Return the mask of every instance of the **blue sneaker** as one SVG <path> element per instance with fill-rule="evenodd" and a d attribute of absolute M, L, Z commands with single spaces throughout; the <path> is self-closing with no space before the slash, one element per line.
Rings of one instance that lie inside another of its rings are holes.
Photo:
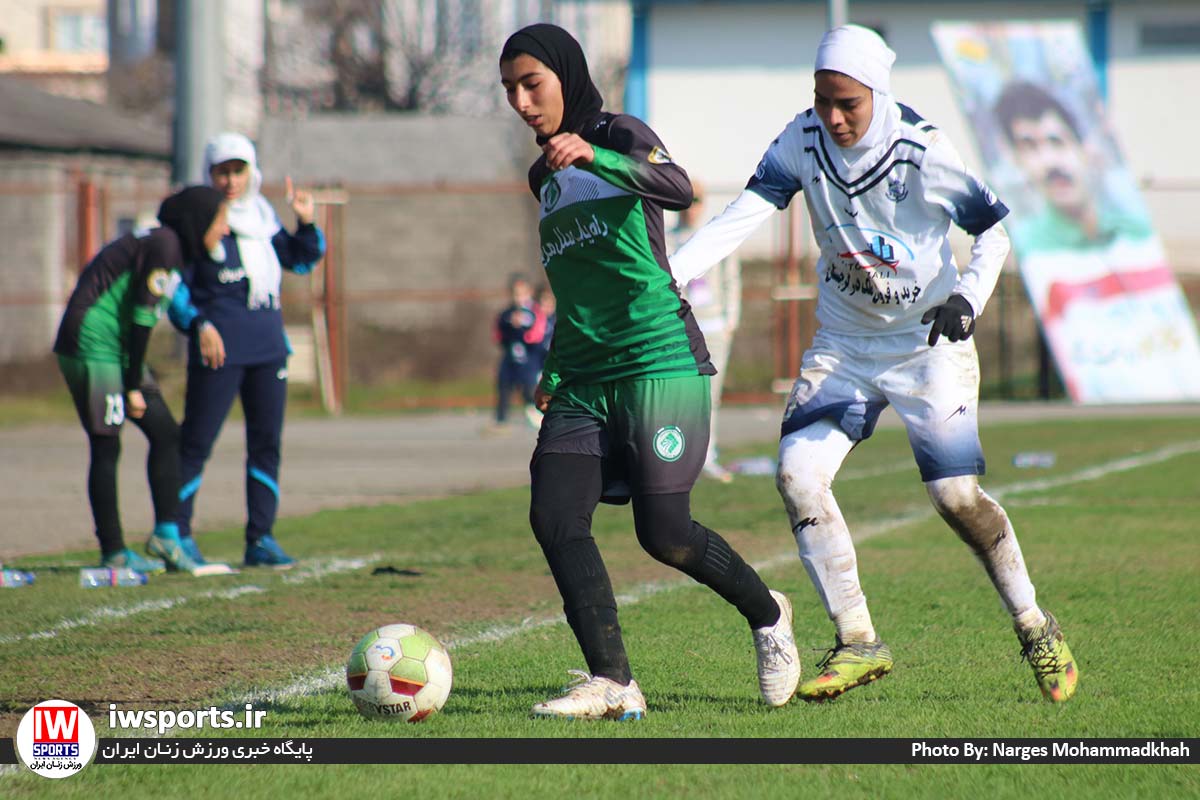
<path fill-rule="evenodd" d="M 248 567 L 264 566 L 279 569 L 288 569 L 295 565 L 295 560 L 287 555 L 271 535 L 267 534 L 254 541 L 247 543 L 245 554 L 244 565 Z"/>
<path fill-rule="evenodd" d="M 130 548 L 125 548 L 116 553 L 102 558 L 101 567 L 111 568 L 126 567 L 143 574 L 157 574 L 165 571 L 166 567 L 164 563 L 157 559 L 143 557 Z"/>
<path fill-rule="evenodd" d="M 201 566 L 210 563 L 203 557 L 193 536 L 180 536 L 180 542 L 181 548 L 194 563 Z"/>
<path fill-rule="evenodd" d="M 172 572 L 192 572 L 199 566 L 186 551 L 179 536 L 161 535 L 155 533 L 150 536 L 145 547 L 147 553 L 164 561 L 168 570 Z"/>

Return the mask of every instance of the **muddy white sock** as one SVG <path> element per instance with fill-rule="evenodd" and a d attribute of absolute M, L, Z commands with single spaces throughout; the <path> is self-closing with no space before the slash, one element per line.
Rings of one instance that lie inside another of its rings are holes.
<path fill-rule="evenodd" d="M 833 620 L 837 628 L 838 638 L 842 643 L 861 642 L 872 642 L 876 640 L 876 634 L 867 605 L 865 601 L 860 604 L 840 612 L 836 616 Z"/>

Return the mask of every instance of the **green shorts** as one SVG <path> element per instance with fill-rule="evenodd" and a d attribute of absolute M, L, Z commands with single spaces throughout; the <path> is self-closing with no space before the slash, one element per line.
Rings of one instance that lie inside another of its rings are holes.
<path fill-rule="evenodd" d="M 630 379 L 599 383 L 567 385 L 554 394 L 541 426 L 532 461 L 545 454 L 577 454 L 601 457 L 604 480 L 603 501 L 613 503 L 626 503 L 631 495 L 673 494 L 690 491 L 703 468 L 710 432 L 710 376 L 704 375 L 680 377 Z"/>
<path fill-rule="evenodd" d="M 58 354 L 58 362 L 71 394 L 80 420 L 86 432 L 91 435 L 118 435 L 125 420 L 125 393 L 122 365 L 117 363 L 85 360 L 66 355 Z M 159 387 L 147 369 L 143 369 L 142 381 L 138 389 L 145 395 L 160 393 Z"/>

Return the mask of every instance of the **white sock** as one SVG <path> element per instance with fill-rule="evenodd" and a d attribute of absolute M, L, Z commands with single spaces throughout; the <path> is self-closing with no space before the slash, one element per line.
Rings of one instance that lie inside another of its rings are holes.
<path fill-rule="evenodd" d="M 1039 607 L 1035 606 L 1015 616 L 1014 617 L 1014 627 L 1022 633 L 1030 631 L 1042 625 L 1046 622 L 1046 617 Z"/>
<path fill-rule="evenodd" d="M 1028 573 L 1015 532 L 1004 509 L 980 488 L 973 475 L 930 482 L 927 486 L 935 505 L 961 538 L 970 545 L 987 572 L 1002 602 L 1019 631 L 1026 631 L 1043 623 L 1045 618 L 1036 601 L 1036 592 Z"/>
<path fill-rule="evenodd" d="M 859 579 L 855 549 L 847 525 L 830 488 L 834 476 L 853 444 L 837 427 L 826 419 L 788 436 L 781 441 L 779 470 L 777 485 L 786 507 L 801 559 L 842 642 L 873 642 L 876 637 Z"/>
<path fill-rule="evenodd" d="M 996 504 L 996 509 L 1003 515 L 1004 533 L 999 541 L 986 551 L 977 555 L 992 581 L 1004 606 L 1012 618 L 1017 630 L 1025 631 L 1043 623 L 1045 618 L 1036 601 L 1036 592 L 1028 573 L 1020 547 L 1011 524 L 1002 509 Z"/>
<path fill-rule="evenodd" d="M 833 619 L 837 629 L 838 638 L 842 643 L 861 642 L 875 642 L 876 634 L 865 599 L 862 603 L 838 613 Z"/>

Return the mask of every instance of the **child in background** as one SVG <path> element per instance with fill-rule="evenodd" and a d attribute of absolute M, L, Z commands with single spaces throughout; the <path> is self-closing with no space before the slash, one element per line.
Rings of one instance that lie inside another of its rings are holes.
<path fill-rule="evenodd" d="M 538 352 L 543 343 L 545 320 L 538 312 L 533 300 L 532 285 L 524 276 L 514 275 L 509 282 L 510 304 L 498 315 L 493 338 L 501 346 L 502 354 L 498 369 L 497 388 L 496 423 L 501 426 L 506 423 L 510 398 L 515 389 L 519 389 L 525 408 L 532 408 L 534 404 L 534 392 L 544 357 Z"/>

